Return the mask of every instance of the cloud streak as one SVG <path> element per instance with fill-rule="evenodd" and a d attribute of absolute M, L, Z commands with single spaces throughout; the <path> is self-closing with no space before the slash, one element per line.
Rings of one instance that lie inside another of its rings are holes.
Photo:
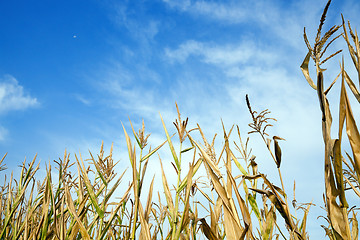
<path fill-rule="evenodd" d="M 287 2 L 286 11 L 283 7 L 281 1 L 267 1 L 263 0 L 257 1 L 227 1 L 221 2 L 197 0 L 180 1 L 172 0 L 163 0 L 169 7 L 190 15 L 197 19 L 206 21 L 210 21 L 216 24 L 222 24 L 235 26 L 244 27 L 249 27 L 269 33 L 268 38 L 263 40 L 268 41 L 272 38 L 282 41 L 281 43 L 297 49 L 302 49 L 302 40 L 301 36 L 303 27 L 311 25 L 315 22 L 318 23 L 318 16 L 321 12 L 324 4 L 322 0 L 315 4 L 313 0 L 300 1 L 302 3 L 294 2 Z M 262 38 L 267 35 L 260 34 Z"/>
<path fill-rule="evenodd" d="M 165 48 L 165 54 L 172 62 L 177 61 L 183 64 L 189 57 L 194 56 L 200 57 L 202 62 L 219 66 L 233 66 L 242 64 L 247 63 L 247 64 L 256 62 L 256 64 L 265 63 L 270 63 L 275 61 L 277 57 L 273 52 L 262 49 L 251 41 L 244 41 L 238 44 L 233 44 L 219 45 L 204 43 L 197 41 L 193 40 L 189 40 L 181 44 L 177 49 L 173 49 Z"/>

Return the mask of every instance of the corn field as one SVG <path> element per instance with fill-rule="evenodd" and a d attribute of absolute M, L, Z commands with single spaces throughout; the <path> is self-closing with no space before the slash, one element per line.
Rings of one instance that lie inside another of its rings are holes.
<path fill-rule="evenodd" d="M 281 146 L 282 136 L 269 136 L 268 131 L 276 121 L 268 109 L 254 110 L 247 94 L 243 101 L 247 106 L 251 120 L 247 137 L 243 138 L 240 133 L 240 126 L 234 126 L 229 129 L 222 128 L 223 144 L 219 149 L 214 145 L 215 138 L 207 139 L 199 125 L 192 129 L 188 129 L 188 118 L 182 119 L 177 105 L 178 118 L 173 122 L 173 128 L 167 127 L 161 116 L 164 133 L 164 142 L 155 148 L 148 145 L 149 134 L 145 132 L 145 123 L 137 132 L 131 123 L 131 129 L 123 128 L 128 153 L 129 167 L 120 172 L 112 154 L 112 148 L 106 155 L 101 144 L 100 153 L 84 160 L 80 154 L 72 157 L 67 152 L 58 160 L 46 165 L 46 176 L 39 180 L 34 177 L 39 168 L 36 158 L 29 162 L 23 161 L 20 176 L 7 176 L 0 188 L 0 239 L 149 239 L 228 239 L 288 239 L 301 240 L 310 238 L 307 229 L 308 214 L 313 203 L 300 203 L 290 200 L 291 193 L 285 191 L 281 170 L 282 157 Z M 324 152 L 324 172 L 325 184 L 323 217 L 328 224 L 322 228 L 328 239 L 358 239 L 358 208 L 355 204 L 360 202 L 360 136 L 356 122 L 356 115 L 352 111 L 349 98 L 355 97 L 355 103 L 360 105 L 360 43 L 356 30 L 342 17 L 342 23 L 332 27 L 324 33 L 323 28 L 330 1 L 324 7 L 315 39 L 312 44 L 308 38 L 304 27 L 304 40 L 308 50 L 300 68 L 310 86 L 309 90 L 318 95 L 321 116 Z M 249 145 L 249 138 L 255 135 L 260 136 L 278 174 L 279 186 L 274 185 L 265 173 L 259 172 L 256 158 Z M 339 122 L 334 124 L 339 128 L 335 140 L 331 137 L 333 109 L 330 105 L 327 97 L 334 84 L 341 84 L 338 109 Z M 147 168 L 152 161 L 159 161 L 161 166 L 159 173 L 162 182 L 161 191 L 154 192 L 154 178 L 149 182 L 144 182 Z M 340 58 L 339 75 L 329 80 L 325 79 L 323 66 L 327 61 Z M 341 54 L 349 54 L 358 76 L 358 83 L 350 78 Z M 163 159 L 157 154 L 160 148 L 169 151 L 173 168 L 169 170 L 163 168 Z M 327 53 L 335 41 L 344 41 L 346 48 Z M 6 168 L 6 153 L 0 161 L 0 172 Z M 130 183 L 122 181 L 126 170 L 132 177 Z M 342 149 L 343 141 L 349 141 L 350 151 Z M 315 76 L 310 75 L 310 62 L 315 64 Z M 176 172 L 176 182 L 170 182 L 168 176 Z M 347 201 L 348 194 L 354 195 L 357 202 Z M 122 189 L 122 197 L 115 194 L 118 189 Z M 231 141 L 229 136 L 235 136 L 236 141 Z M 199 172 L 204 172 L 205 176 L 199 176 Z"/>

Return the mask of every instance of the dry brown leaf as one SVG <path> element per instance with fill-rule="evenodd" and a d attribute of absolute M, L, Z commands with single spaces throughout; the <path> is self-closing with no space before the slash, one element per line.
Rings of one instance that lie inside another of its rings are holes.
<path fill-rule="evenodd" d="M 141 202 L 139 201 L 139 212 L 141 227 L 140 235 L 140 239 L 151 240 L 151 238 L 150 229 L 148 224 L 146 220 L 145 219 L 143 208 Z"/>
<path fill-rule="evenodd" d="M 348 208 L 348 204 L 345 197 L 345 192 L 344 188 L 343 175 L 342 161 L 341 148 L 341 142 L 338 140 L 340 139 L 336 139 L 334 144 L 333 151 L 333 160 L 334 158 L 333 164 L 335 173 L 336 185 L 339 192 L 340 202 L 340 207 L 344 207 Z"/>
<path fill-rule="evenodd" d="M 215 234 L 207 223 L 205 219 L 203 218 L 199 219 L 199 220 L 201 223 L 200 227 L 202 231 L 205 235 L 207 239 L 212 240 L 218 240 L 218 239 Z"/>
<path fill-rule="evenodd" d="M 344 91 L 346 107 L 346 130 L 349 140 L 350 144 L 353 154 L 353 158 L 355 165 L 353 166 L 358 178 L 360 178 L 360 135 L 356 125 L 356 122 L 353 115 L 348 97 L 345 89 Z"/>
<path fill-rule="evenodd" d="M 314 82 L 311 78 L 309 72 L 309 62 L 312 52 L 309 48 L 309 51 L 306 56 L 303 62 L 300 67 L 305 78 L 311 87 L 315 90 L 317 89 L 317 87 L 314 83 Z"/>
<path fill-rule="evenodd" d="M 155 176 L 155 174 L 152 180 L 150 185 L 149 192 L 148 196 L 147 201 L 145 212 L 145 219 L 148 223 L 149 220 L 151 208 L 152 202 L 153 185 Z"/>
<path fill-rule="evenodd" d="M 82 222 L 79 217 L 75 209 L 75 208 L 69 189 L 67 185 L 65 185 L 65 197 L 67 205 L 68 210 L 69 210 L 75 219 L 78 226 L 79 226 L 81 235 L 83 239 L 90 240 L 91 238 Z"/>
<path fill-rule="evenodd" d="M 237 185 L 229 169 L 227 167 L 227 175 L 234 189 L 235 194 L 237 198 L 244 221 L 244 225 L 246 226 L 244 230 L 244 234 L 248 234 L 249 235 L 251 239 L 255 239 L 252 232 L 252 226 L 251 217 L 249 211 L 249 210 L 246 205 L 238 190 Z"/>
<path fill-rule="evenodd" d="M 349 76 L 345 70 L 343 70 L 345 79 L 347 83 L 350 88 L 350 89 L 359 103 L 360 103 L 360 94 L 354 83 Z"/>
<path fill-rule="evenodd" d="M 351 231 L 352 238 L 350 239 L 354 240 L 357 240 L 358 238 L 358 233 L 359 231 L 358 226 L 358 222 L 356 214 L 353 210 L 352 213 L 353 211 L 353 217 L 351 218 L 352 224 L 352 233 Z"/>
<path fill-rule="evenodd" d="M 163 168 L 162 162 L 159 156 L 160 166 L 161 164 L 162 178 L 163 186 L 166 199 L 169 208 L 170 214 L 171 212 L 171 217 L 174 221 L 175 218 L 175 214 L 177 213 L 174 213 L 174 205 L 170 190 L 168 185 L 167 181 Z"/>

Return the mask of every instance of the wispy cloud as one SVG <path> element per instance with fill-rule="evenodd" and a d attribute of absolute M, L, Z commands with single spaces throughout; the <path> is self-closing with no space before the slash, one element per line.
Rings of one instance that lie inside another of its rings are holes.
<path fill-rule="evenodd" d="M 242 1 L 237 3 L 231 2 L 233 3 L 222 3 L 202 1 L 185 1 L 167 0 L 163 0 L 171 7 L 194 14 L 206 16 L 212 18 L 212 19 L 223 20 L 230 23 L 239 23 L 248 20 L 248 17 L 252 15 L 248 11 L 248 5 L 247 1 Z"/>
<path fill-rule="evenodd" d="M 246 63 L 249 64 L 249 61 L 257 61 L 257 64 L 262 63 L 269 63 L 273 62 L 278 57 L 274 53 L 269 50 L 265 50 L 258 47 L 251 41 L 244 41 L 238 44 L 216 45 L 214 44 L 204 43 L 192 40 L 189 40 L 182 44 L 176 49 L 165 48 L 165 54 L 170 60 L 174 61 L 178 61 L 184 63 L 189 57 L 194 56 L 200 57 L 203 62 L 220 66 L 230 66 L 242 64 Z"/>
<path fill-rule="evenodd" d="M 0 113 L 5 113 L 10 111 L 19 110 L 23 110 L 40 105 L 37 99 L 31 96 L 25 92 L 23 86 L 19 85 L 18 81 L 14 77 L 7 75 L 0 79 Z"/>
<path fill-rule="evenodd" d="M 0 142 L 2 142 L 6 139 L 8 132 L 8 130 L 2 126 L 0 124 Z"/>
<path fill-rule="evenodd" d="M 76 99 L 85 105 L 89 106 L 90 104 L 91 106 L 91 101 L 87 98 L 84 96 L 80 94 L 74 94 L 75 99 Z"/>
<path fill-rule="evenodd" d="M 324 3 L 322 0 L 315 4 L 313 0 L 305 0 L 300 3 L 296 2 L 286 2 L 286 9 L 278 2 L 261 0 L 259 1 L 221 1 L 221 2 L 197 0 L 180 1 L 172 0 L 164 0 L 162 1 L 172 8 L 182 12 L 187 13 L 196 18 L 212 21 L 216 23 L 231 25 L 244 25 L 269 33 L 269 39 L 263 39 L 267 41 L 274 37 L 282 41 L 282 43 L 293 47 L 297 49 L 302 42 L 301 36 L 303 27 L 311 25 L 318 22 L 318 15 L 321 13 Z"/>
<path fill-rule="evenodd" d="M 144 17 L 145 13 L 140 11 L 143 8 L 139 7 L 136 13 L 132 11 L 132 10 L 128 8 L 128 3 L 117 3 L 114 5 L 115 13 L 114 17 L 115 23 L 119 26 L 125 27 L 134 39 L 142 43 L 145 43 L 152 40 L 157 34 L 159 30 L 159 22 L 155 20 L 151 19 L 151 20 L 147 19 L 144 21 Z"/>
<path fill-rule="evenodd" d="M 96 74 L 96 82 L 95 85 L 100 97 L 99 101 L 106 106 L 112 109 L 120 109 L 122 114 L 126 113 L 125 116 L 135 116 L 143 118 L 153 119 L 154 116 L 158 116 L 158 111 L 169 108 L 168 102 L 166 100 L 168 96 L 160 94 L 160 89 L 161 83 L 157 72 L 144 65 L 142 66 L 136 63 L 129 67 L 118 61 L 114 61 L 100 68 Z M 99 78 L 102 81 L 97 81 Z"/>

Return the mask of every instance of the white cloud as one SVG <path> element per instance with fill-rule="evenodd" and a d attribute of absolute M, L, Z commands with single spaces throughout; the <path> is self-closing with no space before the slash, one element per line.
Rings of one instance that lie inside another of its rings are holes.
<path fill-rule="evenodd" d="M 116 11 L 115 15 L 114 20 L 119 26 L 123 26 L 127 29 L 134 39 L 144 44 L 151 40 L 158 34 L 159 30 L 159 22 L 154 20 L 147 19 L 145 24 L 143 17 L 145 13 L 141 12 L 136 12 L 136 14 L 128 9 L 127 3 L 117 3 L 114 7 L 115 11 Z"/>
<path fill-rule="evenodd" d="M 25 93 L 23 86 L 19 85 L 18 81 L 14 77 L 7 75 L 0 80 L 0 113 L 4 113 L 10 111 L 19 110 L 23 110 L 28 108 L 37 106 L 39 104 L 38 100 Z"/>
<path fill-rule="evenodd" d="M 178 1 L 174 0 L 163 0 L 163 2 L 164 2 L 170 6 L 171 7 L 175 7 L 180 9 L 184 11 L 188 9 L 191 5 L 191 1 L 189 0 Z"/>
<path fill-rule="evenodd" d="M 90 104 L 91 106 L 91 101 L 87 98 L 80 94 L 74 94 L 74 97 L 79 101 L 85 105 L 89 106 Z"/>
<path fill-rule="evenodd" d="M 322 11 L 325 4 L 323 1 L 306 0 L 299 2 L 288 2 L 286 8 L 283 8 L 279 2 L 262 0 L 254 1 L 227 1 L 219 2 L 199 0 L 188 1 L 162 0 L 170 7 L 199 18 L 217 22 L 223 24 L 228 24 L 232 25 L 239 24 L 245 24 L 249 27 L 266 32 L 272 37 L 276 36 L 277 39 L 281 40 L 281 44 L 285 44 L 297 49 L 303 49 L 302 32 L 304 27 L 314 26 L 316 28 Z"/>
<path fill-rule="evenodd" d="M 203 49 L 203 44 L 199 42 L 190 40 L 180 45 L 178 49 L 173 50 L 168 48 L 165 49 L 165 55 L 171 60 L 175 60 L 181 62 L 182 62 L 186 61 L 189 56 L 195 54 L 199 54 Z"/>
<path fill-rule="evenodd" d="M 182 11 L 190 12 L 191 14 L 202 15 L 214 19 L 225 21 L 231 23 L 239 23 L 247 20 L 249 16 L 252 16 L 248 10 L 254 11 L 249 7 L 247 1 L 244 1 L 236 3 L 232 2 L 233 3 L 221 3 L 202 1 L 186 1 L 166 0 L 163 1 L 171 7 L 176 8 Z"/>
<path fill-rule="evenodd" d="M 146 66 L 146 63 L 143 67 L 135 62 L 130 68 L 117 61 L 114 61 L 98 70 L 95 86 L 107 96 L 98 100 L 112 109 L 121 109 L 121 112 L 126 112 L 126 115 L 130 117 L 135 115 L 136 116 L 154 121 L 154 116 L 157 117 L 159 112 L 164 113 L 173 106 L 174 102 L 169 103 L 168 96 L 161 94 L 158 88 L 160 81 L 158 73 Z"/>
<path fill-rule="evenodd" d="M 165 54 L 170 60 L 175 61 L 184 62 L 192 55 L 200 57 L 203 62 L 219 66 L 229 66 L 242 64 L 256 61 L 258 65 L 260 60 L 261 63 L 271 63 L 276 61 L 277 55 L 269 50 L 265 50 L 255 46 L 254 42 L 248 41 L 244 41 L 238 44 L 217 45 L 204 43 L 192 40 L 189 40 L 182 44 L 176 49 L 165 48 Z"/>

